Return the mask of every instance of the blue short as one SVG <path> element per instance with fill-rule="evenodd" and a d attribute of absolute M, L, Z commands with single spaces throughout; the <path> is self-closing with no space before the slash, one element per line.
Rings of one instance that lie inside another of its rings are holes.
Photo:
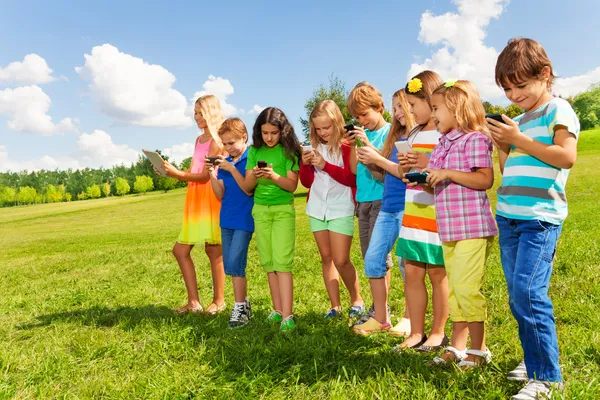
<path fill-rule="evenodd" d="M 221 228 L 222 244 L 222 251 L 225 273 L 230 276 L 239 277 L 245 277 L 246 275 L 247 258 L 249 243 L 252 236 L 252 232 L 241 230 L 236 230 L 224 228 Z"/>
<path fill-rule="evenodd" d="M 377 217 L 368 248 L 365 256 L 364 263 L 365 273 L 368 278 L 381 278 L 386 276 L 387 270 L 387 262 L 388 255 L 393 248 L 399 236 L 404 211 L 392 212 L 388 212 L 380 211 Z"/>

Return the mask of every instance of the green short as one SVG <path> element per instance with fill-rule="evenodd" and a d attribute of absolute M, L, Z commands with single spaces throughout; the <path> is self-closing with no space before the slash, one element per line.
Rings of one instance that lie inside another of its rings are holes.
<path fill-rule="evenodd" d="M 354 216 L 348 216 L 346 217 L 342 217 L 329 220 L 320 220 L 313 217 L 309 217 L 310 227 L 311 232 L 314 232 L 326 230 L 338 233 L 352 237 L 354 232 Z"/>
<path fill-rule="evenodd" d="M 295 210 L 293 204 L 279 205 L 263 205 L 255 204 L 252 210 L 252 214 L 255 224 L 255 234 L 258 253 L 260 262 L 262 267 L 265 272 L 292 272 L 293 266 L 295 247 Z"/>

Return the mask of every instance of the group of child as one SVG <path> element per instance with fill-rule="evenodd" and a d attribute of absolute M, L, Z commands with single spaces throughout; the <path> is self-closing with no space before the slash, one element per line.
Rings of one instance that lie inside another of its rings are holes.
<path fill-rule="evenodd" d="M 198 98 L 195 105 L 195 119 L 203 134 L 197 139 L 190 172 L 180 171 L 165 162 L 166 174 L 188 182 L 182 231 L 173 249 L 187 287 L 188 303 L 177 311 L 216 313 L 224 309 L 224 273 L 232 277 L 235 300 L 229 324 L 232 328 L 246 325 L 252 316 L 245 275 L 249 242 L 254 231 L 260 264 L 267 274 L 273 309 L 267 319 L 279 324 L 282 331 L 294 330 L 292 275 L 295 243 L 294 193 L 299 180 L 308 189 L 306 211 L 321 258 L 323 279 L 331 304 L 325 318 L 341 316 L 339 277 L 350 294 L 348 317 L 358 319 L 351 329 L 362 336 L 384 331 L 406 339 L 393 350 L 411 349 L 427 352 L 443 350 L 430 364 L 471 368 L 489 363 L 492 356 L 486 344 L 486 301 L 481 291 L 487 258 L 495 236 L 499 234 L 501 260 L 508 287 L 510 309 L 517 322 L 525 360 L 508 375 L 511 380 L 530 380 L 513 399 L 532 399 L 562 387 L 556 328 L 548 288 L 557 241 L 567 212 L 565 186 L 570 168 L 575 164 L 579 122 L 569 103 L 549 93 L 554 77 L 551 64 L 542 46 L 532 39 L 512 39 L 498 57 L 494 78 L 509 100 L 526 111 L 513 120 L 505 116 L 488 119 L 475 85 L 465 80 L 443 80 L 434 71 L 423 71 L 412 78 L 392 99 L 393 123 L 384 121 L 384 102 L 379 90 L 362 81 L 348 94 L 347 109 L 362 127 L 345 124 L 340 108 L 330 99 L 316 104 L 309 117 L 310 146 L 301 146 L 285 114 L 273 106 L 261 111 L 252 129 L 252 146 L 247 147 L 248 132 L 239 118 L 224 119 L 218 100 L 212 94 Z M 214 294 L 212 302 L 204 311 L 200 305 L 194 265 L 189 253 L 195 244 L 203 244 L 211 264 Z M 389 305 L 391 251 L 395 247 L 404 282 L 405 311 L 397 326 L 391 326 Z M 349 256 L 357 215 L 361 250 L 373 302 L 368 312 L 360 292 L 358 274 Z M 495 218 L 485 191 L 494 185 L 493 150 L 495 146 L 502 175 Z M 432 284 L 433 319 L 429 336 L 424 332 L 427 302 L 426 275 Z M 445 337 L 444 328 L 449 315 L 452 321 L 452 338 Z M 416 183 L 414 171 L 423 179 Z"/>

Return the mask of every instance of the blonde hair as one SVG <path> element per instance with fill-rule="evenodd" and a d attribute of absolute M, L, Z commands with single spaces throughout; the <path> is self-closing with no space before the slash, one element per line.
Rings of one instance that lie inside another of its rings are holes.
<path fill-rule="evenodd" d="M 382 95 L 380 91 L 367 82 L 360 82 L 353 88 L 348 97 L 347 102 L 347 109 L 355 117 L 362 112 L 370 108 L 378 112 L 383 115 L 385 109 Z"/>
<path fill-rule="evenodd" d="M 337 157 L 341 151 L 341 145 L 345 138 L 344 121 L 341 111 L 337 104 L 331 100 L 323 100 L 316 105 L 311 112 L 309 120 L 310 133 L 309 138 L 312 146 L 315 148 L 321 143 L 328 144 L 328 152 L 333 157 Z M 325 116 L 331 120 L 334 130 L 334 132 L 328 143 L 324 141 L 319 137 L 314 126 L 313 121 L 314 118 L 322 117 Z"/>
<path fill-rule="evenodd" d="M 196 100 L 195 104 L 199 105 L 202 116 L 206 121 L 208 131 L 214 141 L 218 144 L 219 148 L 223 148 L 222 143 L 218 134 L 219 129 L 224 120 L 224 116 L 218 99 L 213 95 L 205 95 L 200 97 Z"/>
<path fill-rule="evenodd" d="M 390 131 L 386 138 L 381 152 L 383 157 L 388 158 L 392 154 L 394 143 L 408 133 L 411 132 L 415 125 L 414 117 L 410 111 L 410 106 L 407 100 L 405 90 L 401 89 L 394 93 L 392 97 L 397 99 L 404 113 L 405 121 L 405 125 L 402 125 L 392 114 L 392 121 Z"/>
<path fill-rule="evenodd" d="M 446 86 L 443 84 L 433 91 L 432 95 L 443 95 L 445 103 L 450 112 L 454 114 L 457 120 L 459 128 L 466 133 L 477 131 L 483 133 L 488 133 L 487 124 L 485 118 L 485 110 L 478 92 L 474 84 L 466 80 L 458 80 L 452 85 Z"/>
<path fill-rule="evenodd" d="M 228 118 L 223 122 L 218 131 L 219 138 L 220 137 L 228 133 L 232 134 L 235 139 L 239 140 L 243 139 L 244 135 L 246 135 L 246 140 L 247 142 L 248 134 L 247 129 L 245 125 L 241 119 L 237 118 Z"/>

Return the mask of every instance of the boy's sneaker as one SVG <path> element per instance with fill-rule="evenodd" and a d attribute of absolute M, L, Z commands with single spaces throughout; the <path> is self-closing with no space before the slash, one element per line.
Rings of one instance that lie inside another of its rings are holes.
<path fill-rule="evenodd" d="M 295 327 L 296 326 L 292 315 L 291 315 L 282 320 L 280 327 L 281 332 L 287 332 L 292 331 Z"/>
<path fill-rule="evenodd" d="M 267 318 L 268 323 L 269 322 L 280 323 L 284 320 L 281 313 L 277 311 L 272 311 Z"/>
<path fill-rule="evenodd" d="M 369 318 L 365 323 L 358 325 L 353 326 L 353 332 L 357 334 L 365 336 L 370 335 L 375 333 L 384 332 L 388 331 L 391 327 L 391 323 L 387 322 L 382 324 L 377 321 L 377 320 L 373 318 Z"/>
<path fill-rule="evenodd" d="M 521 361 L 515 369 L 511 371 L 507 374 L 507 378 L 508 380 L 517 381 L 528 381 L 529 379 L 527 373 L 526 366 L 524 361 Z"/>
<path fill-rule="evenodd" d="M 339 310 L 334 309 L 336 308 L 331 308 L 324 317 L 326 319 L 332 319 L 341 316 L 341 309 Z"/>
<path fill-rule="evenodd" d="M 234 304 L 231 316 L 228 324 L 230 328 L 235 328 L 242 327 L 249 323 L 250 319 L 250 314 L 251 312 L 246 303 L 240 304 Z"/>
<path fill-rule="evenodd" d="M 560 392 L 563 388 L 563 384 L 558 382 L 554 382 L 537 380 L 530 379 L 527 384 L 527 385 L 522 388 L 519 393 L 511 397 L 511 400 L 528 400 L 547 399 L 551 399 L 553 395 L 553 392 Z"/>
<path fill-rule="evenodd" d="M 357 305 L 351 306 L 349 310 L 348 317 L 353 319 L 356 318 L 362 317 L 365 313 L 365 308 L 364 303 L 361 305 Z"/>

